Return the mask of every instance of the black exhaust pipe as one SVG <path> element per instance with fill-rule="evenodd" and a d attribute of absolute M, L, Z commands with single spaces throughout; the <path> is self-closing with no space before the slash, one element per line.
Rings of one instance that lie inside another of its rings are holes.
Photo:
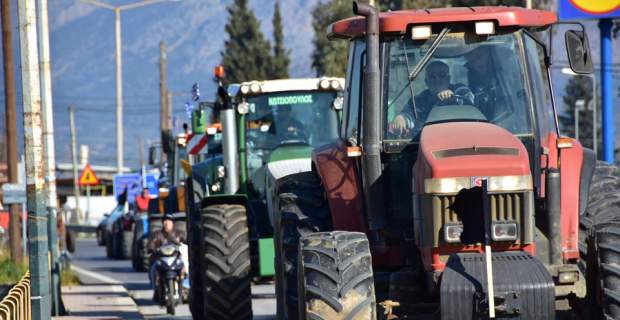
<path fill-rule="evenodd" d="M 547 171 L 546 184 L 546 202 L 548 221 L 547 235 L 549 240 L 549 263 L 552 265 L 559 265 L 563 263 L 562 255 L 561 232 L 560 228 L 561 214 L 561 181 L 559 169 L 551 169 Z"/>
<path fill-rule="evenodd" d="M 380 143 L 380 121 L 381 117 L 380 104 L 380 80 L 379 57 L 379 13 L 377 9 L 371 6 L 353 1 L 353 12 L 357 15 L 364 16 L 366 20 L 366 65 L 364 71 L 363 120 L 363 134 L 362 147 L 363 153 L 362 162 L 364 195 L 369 221 L 370 230 L 375 230 L 383 228 L 385 224 L 383 209 L 383 198 L 382 189 L 379 182 L 381 174 Z"/>

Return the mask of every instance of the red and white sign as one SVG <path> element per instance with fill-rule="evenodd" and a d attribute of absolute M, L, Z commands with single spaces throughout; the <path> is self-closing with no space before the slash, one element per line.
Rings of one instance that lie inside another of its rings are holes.
<path fill-rule="evenodd" d="M 187 138 L 187 146 L 188 154 L 196 155 L 199 154 L 206 154 L 207 152 L 208 134 L 205 133 L 201 134 L 188 133 Z"/>

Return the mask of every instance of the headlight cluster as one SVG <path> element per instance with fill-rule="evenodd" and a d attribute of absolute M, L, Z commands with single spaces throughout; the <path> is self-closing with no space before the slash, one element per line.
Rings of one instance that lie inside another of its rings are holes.
<path fill-rule="evenodd" d="M 261 90 L 260 84 L 255 82 L 250 84 L 245 84 L 240 87 L 240 90 L 242 94 L 246 94 L 251 93 L 255 94 L 260 92 Z"/>
<path fill-rule="evenodd" d="M 341 89 L 341 86 L 339 81 L 338 80 L 334 80 L 324 79 L 319 82 L 319 88 L 323 90 L 334 89 L 332 90 L 337 90 Z"/>
<path fill-rule="evenodd" d="M 224 166 L 218 166 L 217 169 L 217 174 L 218 178 L 223 178 L 225 175 L 225 171 L 226 171 Z"/>
<path fill-rule="evenodd" d="M 453 194 L 458 192 L 463 189 L 468 189 L 476 186 L 475 178 L 471 177 L 455 177 L 453 178 L 437 178 L 425 179 L 424 184 L 424 191 L 428 194 Z M 488 192 L 498 192 L 517 191 L 532 190 L 532 181 L 530 175 L 524 175 L 520 176 L 497 176 L 487 177 Z"/>
<path fill-rule="evenodd" d="M 519 235 L 518 232 L 518 226 L 516 222 L 494 222 L 491 227 L 491 239 L 496 242 L 509 241 L 516 241 Z M 444 225 L 443 229 L 444 239 L 445 243 L 459 243 L 461 234 L 463 231 L 463 225 L 459 223 L 449 223 Z"/>
<path fill-rule="evenodd" d="M 245 101 L 241 101 L 237 106 L 237 110 L 239 114 L 247 114 L 249 111 L 249 104 Z"/>

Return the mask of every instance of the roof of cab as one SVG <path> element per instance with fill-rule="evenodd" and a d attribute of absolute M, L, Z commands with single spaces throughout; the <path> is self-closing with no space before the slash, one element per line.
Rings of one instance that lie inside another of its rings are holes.
<path fill-rule="evenodd" d="M 380 13 L 380 33 L 405 33 L 409 24 L 428 24 L 454 22 L 495 21 L 499 27 L 519 26 L 522 27 L 543 27 L 557 22 L 557 16 L 552 12 L 539 10 L 527 9 L 520 7 L 462 7 L 397 11 Z M 365 18 L 358 16 L 338 21 L 330 25 L 327 36 L 335 38 L 355 38 L 364 35 L 365 31 Z"/>

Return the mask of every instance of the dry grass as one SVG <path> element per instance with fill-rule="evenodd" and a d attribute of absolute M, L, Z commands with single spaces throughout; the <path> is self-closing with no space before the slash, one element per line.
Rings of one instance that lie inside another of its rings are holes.
<path fill-rule="evenodd" d="M 80 285 L 80 283 L 79 279 L 74 270 L 68 269 L 64 269 L 61 274 L 61 286 L 73 286 Z"/>

